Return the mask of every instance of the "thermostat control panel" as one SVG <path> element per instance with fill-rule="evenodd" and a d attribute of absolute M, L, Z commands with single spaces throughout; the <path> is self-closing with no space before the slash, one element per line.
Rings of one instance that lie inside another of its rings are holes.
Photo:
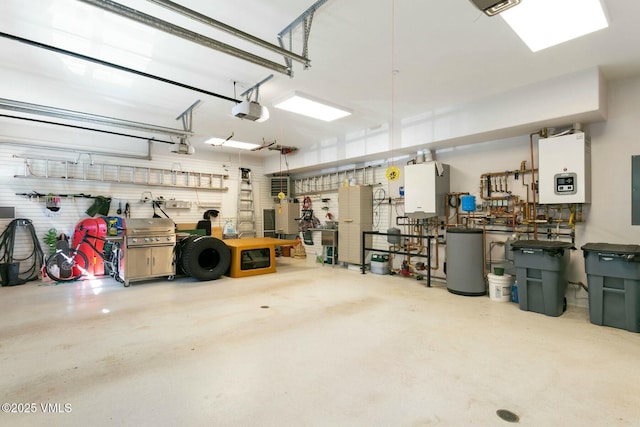
<path fill-rule="evenodd" d="M 554 175 L 554 181 L 555 185 L 554 187 L 554 191 L 556 195 L 569 195 L 576 194 L 577 190 L 576 185 L 577 181 L 577 177 L 576 173 L 562 173 Z"/>

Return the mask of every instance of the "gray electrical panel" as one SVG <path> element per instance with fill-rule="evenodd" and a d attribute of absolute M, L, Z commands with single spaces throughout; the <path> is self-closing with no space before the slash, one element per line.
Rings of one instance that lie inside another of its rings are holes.
<path fill-rule="evenodd" d="M 15 217 L 15 208 L 13 207 L 0 207 L 0 218 L 5 219 L 14 219 Z"/>
<path fill-rule="evenodd" d="M 640 155 L 632 156 L 632 225 L 640 225 Z"/>

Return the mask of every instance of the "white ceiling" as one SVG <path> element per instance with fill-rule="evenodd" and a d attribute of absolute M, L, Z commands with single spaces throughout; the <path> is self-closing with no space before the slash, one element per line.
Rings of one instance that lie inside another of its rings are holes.
<path fill-rule="evenodd" d="M 260 143 L 263 139 L 302 149 L 315 143 L 387 124 L 393 116 L 399 119 L 472 102 L 523 86 L 599 65 L 606 79 L 618 79 L 640 73 L 640 57 L 638 53 L 640 1 L 604 0 L 610 24 L 609 28 L 568 43 L 532 54 L 500 17 L 487 17 L 468 0 L 329 0 L 314 14 L 309 41 L 310 69 L 294 62 L 293 78 L 176 37 L 75 0 L 1 0 L 0 5 L 0 26 L 3 32 L 91 56 L 230 97 L 239 98 L 241 92 L 274 73 L 274 78 L 260 87 L 260 102 L 270 109 L 271 120 L 261 124 L 232 117 L 232 102 L 194 91 L 82 61 L 0 37 L 0 79 L 3 90 L 0 97 L 172 127 L 182 127 L 175 118 L 198 99 L 204 101 L 194 112 L 192 143 L 197 147 L 208 136 L 226 137 L 233 133 L 234 139 Z M 311 0 L 179 0 L 179 4 L 277 45 L 276 35 L 315 2 Z M 354 115 L 328 124 L 272 108 L 274 100 L 293 90 L 299 90 L 354 110 Z M 125 5 L 283 64 L 284 58 L 144 0 L 118 0 Z M 300 29 L 294 37 L 294 50 L 300 54 Z"/>

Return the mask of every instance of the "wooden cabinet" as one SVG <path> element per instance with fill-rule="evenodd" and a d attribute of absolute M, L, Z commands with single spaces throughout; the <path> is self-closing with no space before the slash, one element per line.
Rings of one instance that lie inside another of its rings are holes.
<path fill-rule="evenodd" d="M 298 234 L 299 230 L 298 225 L 301 214 L 300 209 L 300 204 L 297 202 L 291 202 L 281 201 L 280 204 L 275 206 L 275 232 L 278 234 Z"/>
<path fill-rule="evenodd" d="M 360 265 L 361 263 L 362 237 L 362 231 L 372 231 L 373 215 L 373 192 L 371 186 L 348 186 L 339 188 L 338 197 L 339 208 L 338 209 L 338 246 L 340 249 L 340 261 Z M 367 247 L 371 247 L 371 236 L 367 236 L 365 243 Z"/>

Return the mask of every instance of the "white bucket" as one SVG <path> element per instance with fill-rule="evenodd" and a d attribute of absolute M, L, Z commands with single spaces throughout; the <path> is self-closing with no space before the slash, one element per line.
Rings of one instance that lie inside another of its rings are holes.
<path fill-rule="evenodd" d="M 511 287 L 513 283 L 513 277 L 507 274 L 500 276 L 490 273 L 486 276 L 488 277 L 490 298 L 492 301 L 501 302 L 506 302 L 511 300 Z"/>

